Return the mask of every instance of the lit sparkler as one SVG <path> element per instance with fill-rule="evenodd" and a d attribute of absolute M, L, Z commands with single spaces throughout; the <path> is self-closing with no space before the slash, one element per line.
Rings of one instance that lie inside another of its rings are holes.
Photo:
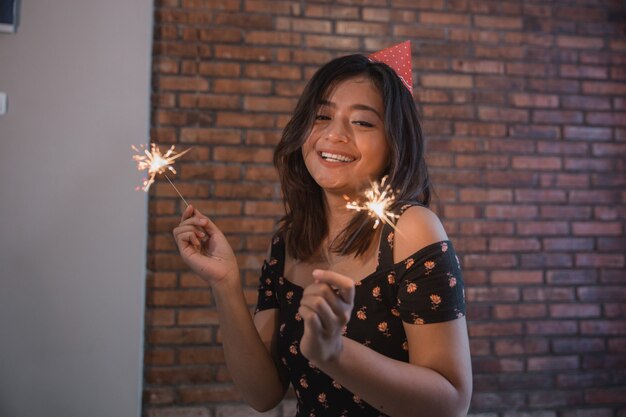
<path fill-rule="evenodd" d="M 384 176 L 379 184 L 377 181 L 372 182 L 372 186 L 364 193 L 366 201 L 362 204 L 354 200 L 350 202 L 348 197 L 344 196 L 348 202 L 346 208 L 359 212 L 363 210 L 367 211 L 369 216 L 375 219 L 373 228 L 376 229 L 380 223 L 384 223 L 388 224 L 395 229 L 395 222 L 400 216 L 390 211 L 391 207 L 395 201 L 394 193 L 389 184 L 385 185 L 388 176 Z"/>
<path fill-rule="evenodd" d="M 188 204 L 181 194 L 166 174 L 167 169 L 176 175 L 176 171 L 172 165 L 176 159 L 182 156 L 191 149 L 178 153 L 174 152 L 175 145 L 172 145 L 166 153 L 162 154 L 159 148 L 152 142 L 150 150 L 145 149 L 145 145 L 140 145 L 143 150 L 139 149 L 133 145 L 132 149 L 139 153 L 132 157 L 137 163 L 137 169 L 141 171 L 147 170 L 149 177 L 143 181 L 143 187 L 139 187 L 146 193 L 155 181 L 156 175 L 163 174 L 173 187 L 183 201 L 188 207 Z"/>

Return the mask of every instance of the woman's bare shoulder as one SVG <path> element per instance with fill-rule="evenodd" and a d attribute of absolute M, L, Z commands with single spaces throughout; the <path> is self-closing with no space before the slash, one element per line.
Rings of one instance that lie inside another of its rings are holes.
<path fill-rule="evenodd" d="M 394 243 L 394 262 L 398 262 L 404 259 L 423 248 L 433 243 L 448 240 L 448 237 L 440 219 L 433 211 L 423 206 L 415 205 L 405 210 L 396 223 L 396 229 Z"/>

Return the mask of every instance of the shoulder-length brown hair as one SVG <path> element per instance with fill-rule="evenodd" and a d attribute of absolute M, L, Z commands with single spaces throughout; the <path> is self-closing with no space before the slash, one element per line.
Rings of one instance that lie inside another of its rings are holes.
<path fill-rule="evenodd" d="M 308 260 L 317 253 L 328 232 L 324 192 L 310 175 L 305 165 L 301 149 L 310 133 L 318 110 L 322 102 L 339 82 L 357 76 L 367 76 L 381 92 L 384 106 L 384 125 L 385 135 L 390 151 L 390 159 L 387 168 L 383 174 L 388 176 L 387 182 L 395 192 L 396 198 L 394 209 L 408 203 L 416 203 L 428 206 L 430 199 L 430 183 L 424 156 L 424 145 L 418 115 L 412 95 L 392 69 L 384 63 L 374 62 L 362 55 L 349 55 L 332 60 L 317 71 L 306 86 L 274 152 L 274 164 L 277 169 L 282 189 L 286 214 L 281 220 L 278 231 L 284 236 L 290 256 L 300 260 Z M 332 243 L 330 248 L 335 252 L 359 256 L 367 251 L 376 232 L 373 228 L 373 219 L 365 212 L 356 212 L 351 221 Z"/>

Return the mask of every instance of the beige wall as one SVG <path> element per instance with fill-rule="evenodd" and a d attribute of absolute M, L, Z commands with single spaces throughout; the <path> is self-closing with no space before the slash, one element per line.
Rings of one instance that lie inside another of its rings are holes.
<path fill-rule="evenodd" d="M 21 23 L 16 34 L 0 34 L 0 90 L 8 94 L 9 112 L 0 119 L 0 415 L 9 417 L 58 416 L 139 416 L 140 403 L 146 232 L 146 195 L 133 191 L 140 178 L 131 159 L 130 145 L 147 142 L 149 121 L 149 92 L 152 3 L 148 0 L 58 0 L 52 1 L 21 1 Z"/>

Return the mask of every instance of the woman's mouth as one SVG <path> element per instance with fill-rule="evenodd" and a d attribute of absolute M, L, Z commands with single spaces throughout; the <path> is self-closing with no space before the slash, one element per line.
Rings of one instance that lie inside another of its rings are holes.
<path fill-rule="evenodd" d="M 324 160 L 328 162 L 339 163 L 347 163 L 351 162 L 355 160 L 356 159 L 345 155 L 343 155 L 327 152 L 320 152 L 320 155 Z"/>

